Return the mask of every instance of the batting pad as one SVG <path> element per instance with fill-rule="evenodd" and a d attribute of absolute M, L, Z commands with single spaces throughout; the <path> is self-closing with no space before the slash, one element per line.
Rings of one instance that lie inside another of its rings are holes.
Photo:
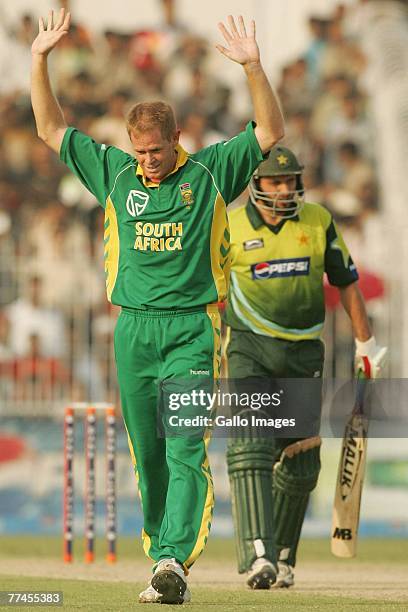
<path fill-rule="evenodd" d="M 293 567 L 296 562 L 296 555 L 301 531 L 311 491 L 315 488 L 320 470 L 320 444 L 305 451 L 290 455 L 283 452 L 279 461 L 275 466 L 273 476 L 273 486 L 275 534 L 278 559 L 286 562 Z"/>
<path fill-rule="evenodd" d="M 274 563 L 276 562 L 273 528 L 273 502 L 272 487 L 274 452 L 273 445 L 268 441 L 257 440 L 237 443 L 229 443 L 227 454 L 227 461 L 231 492 L 232 508 L 239 573 L 249 571 L 254 561 L 258 558 L 263 557 Z"/>

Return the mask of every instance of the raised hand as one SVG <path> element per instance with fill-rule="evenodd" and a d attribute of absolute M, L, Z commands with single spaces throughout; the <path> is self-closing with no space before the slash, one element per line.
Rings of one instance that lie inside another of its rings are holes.
<path fill-rule="evenodd" d="M 31 50 L 33 55 L 47 55 L 69 31 L 71 16 L 69 12 L 65 13 L 65 9 L 61 8 L 58 18 L 54 25 L 54 10 L 49 11 L 48 18 L 47 27 L 45 27 L 44 21 L 41 17 L 39 20 L 39 32 L 32 44 Z"/>
<path fill-rule="evenodd" d="M 255 20 L 251 20 L 249 36 L 247 34 L 244 21 L 242 16 L 238 16 L 239 32 L 233 17 L 229 14 L 228 19 L 229 30 L 221 21 L 218 26 L 228 46 L 216 45 L 217 49 L 228 58 L 242 65 L 254 63 L 259 63 L 260 59 L 259 49 L 255 37 Z"/>

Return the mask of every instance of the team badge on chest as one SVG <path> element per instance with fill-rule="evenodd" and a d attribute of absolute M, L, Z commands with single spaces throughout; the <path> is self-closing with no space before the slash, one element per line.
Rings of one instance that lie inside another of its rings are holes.
<path fill-rule="evenodd" d="M 126 207 L 129 214 L 133 217 L 141 215 L 145 209 L 148 203 L 149 199 L 149 195 L 141 191 L 137 190 L 131 190 L 128 195 L 126 203 Z"/>
<path fill-rule="evenodd" d="M 309 246 L 310 238 L 309 236 L 302 231 L 298 234 L 296 238 L 298 242 L 299 246 Z"/>
<path fill-rule="evenodd" d="M 190 183 L 187 182 L 180 185 L 179 184 L 180 193 L 181 191 L 182 203 L 189 209 L 194 202 L 194 198 Z"/>

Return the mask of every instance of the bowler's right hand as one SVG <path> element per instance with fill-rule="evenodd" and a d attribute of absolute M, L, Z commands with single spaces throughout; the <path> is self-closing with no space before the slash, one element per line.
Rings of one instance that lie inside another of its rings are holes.
<path fill-rule="evenodd" d="M 65 9 L 61 8 L 57 22 L 54 25 L 54 10 L 49 11 L 47 26 L 46 28 L 45 26 L 43 18 L 39 18 L 39 32 L 32 45 L 31 49 L 32 55 L 43 55 L 47 56 L 50 51 L 58 44 L 62 37 L 68 33 L 70 25 L 71 16 L 70 12 L 65 13 Z"/>

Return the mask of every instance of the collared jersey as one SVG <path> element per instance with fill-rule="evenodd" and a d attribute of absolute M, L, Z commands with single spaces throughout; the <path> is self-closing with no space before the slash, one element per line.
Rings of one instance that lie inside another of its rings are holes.
<path fill-rule="evenodd" d="M 344 242 L 329 212 L 319 204 L 305 203 L 297 218 L 282 221 L 279 226 L 267 226 L 254 206 L 249 202 L 246 207 L 241 207 L 230 212 L 229 216 L 231 233 L 231 282 L 226 317 L 227 323 L 234 329 L 251 331 L 257 334 L 294 341 L 318 338 L 322 330 L 325 316 L 323 276 L 326 271 L 330 284 L 338 286 L 346 286 L 358 279 L 357 271 Z"/>
<path fill-rule="evenodd" d="M 140 169 L 135 158 L 114 147 L 96 143 L 89 137 L 73 128 L 67 128 L 59 156 L 79 178 L 105 209 L 105 268 L 108 299 L 115 304 L 127 307 L 165 309 L 189 308 L 215 302 L 225 298 L 229 279 L 230 259 L 230 238 L 226 206 L 244 190 L 254 170 L 264 158 L 254 133 L 254 125 L 250 122 L 245 131 L 228 141 L 215 144 L 191 155 L 179 147 L 176 168 L 158 184 L 147 181 Z"/>

